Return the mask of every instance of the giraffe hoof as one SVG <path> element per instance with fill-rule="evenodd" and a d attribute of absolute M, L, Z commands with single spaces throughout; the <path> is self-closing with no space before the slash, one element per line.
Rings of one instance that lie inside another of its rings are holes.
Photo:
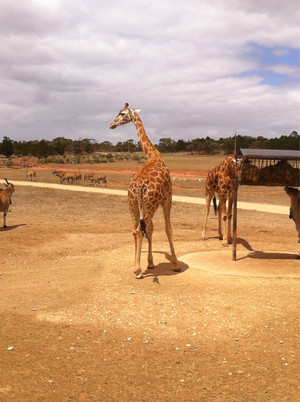
<path fill-rule="evenodd" d="M 147 269 L 154 269 L 155 266 L 153 265 L 149 266 L 148 264 Z"/>
<path fill-rule="evenodd" d="M 174 268 L 173 267 L 173 272 L 181 272 L 181 269 L 178 267 Z"/>
<path fill-rule="evenodd" d="M 143 277 L 143 273 L 138 274 L 136 275 L 136 279 L 142 279 Z"/>

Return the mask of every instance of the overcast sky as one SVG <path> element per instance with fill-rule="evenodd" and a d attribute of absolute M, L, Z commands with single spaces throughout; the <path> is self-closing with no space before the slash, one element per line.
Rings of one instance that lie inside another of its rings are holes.
<path fill-rule="evenodd" d="M 187 140 L 209 136 L 216 139 L 233 135 L 235 130 L 242 135 L 273 137 L 290 134 L 294 130 L 300 132 L 299 50 L 300 46 L 300 8 L 298 0 L 183 0 L 26 0 L 20 1 L 0 0 L 0 39 L 1 43 L 0 64 L 0 142 L 5 135 L 14 140 L 52 139 L 61 136 L 72 139 L 87 138 L 115 143 L 132 139 L 137 140 L 137 134 L 133 123 L 110 131 L 109 125 L 127 101 L 134 109 L 141 109 L 140 115 L 147 133 L 154 144 L 164 137 Z"/>

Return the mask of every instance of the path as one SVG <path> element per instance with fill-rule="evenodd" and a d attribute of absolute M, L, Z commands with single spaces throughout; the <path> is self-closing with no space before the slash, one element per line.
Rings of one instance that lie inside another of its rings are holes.
<path fill-rule="evenodd" d="M 73 185 L 69 185 L 48 183 L 35 182 L 21 181 L 14 181 L 15 186 L 30 186 L 42 188 L 49 188 L 79 192 L 88 192 L 108 194 L 115 195 L 123 196 L 127 196 L 127 191 L 114 189 Z M 282 206 L 256 203 L 238 202 L 238 209 L 249 210 L 288 215 L 289 213 L 289 206 Z M 176 202 L 189 203 L 194 204 L 205 205 L 205 198 L 194 197 L 180 196 L 173 195 L 173 201 Z"/>

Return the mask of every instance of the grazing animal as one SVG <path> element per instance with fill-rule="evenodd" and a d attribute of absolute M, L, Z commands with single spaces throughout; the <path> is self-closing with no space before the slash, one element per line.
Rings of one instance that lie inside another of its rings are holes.
<path fill-rule="evenodd" d="M 100 184 L 102 181 L 103 185 L 107 186 L 107 180 L 106 176 L 102 176 L 94 175 L 93 179 L 92 177 L 92 182 L 96 185 L 97 183 L 100 187 Z"/>
<path fill-rule="evenodd" d="M 61 182 L 67 182 L 69 184 L 73 184 L 75 182 L 76 184 L 78 179 L 79 181 L 79 175 L 77 174 L 66 172 L 62 175 Z"/>
<path fill-rule="evenodd" d="M 83 175 L 83 182 L 87 184 L 88 184 L 89 181 L 92 182 L 95 175 L 94 173 L 87 173 Z"/>
<path fill-rule="evenodd" d="M 6 215 L 11 204 L 12 203 L 11 198 L 15 190 L 15 188 L 13 184 L 8 182 L 7 179 L 3 179 L 6 181 L 5 187 L 6 185 L 6 190 L 0 189 L 0 211 L 4 213 L 3 218 L 3 227 L 6 228 Z"/>
<path fill-rule="evenodd" d="M 289 218 L 294 220 L 298 234 L 298 242 L 300 242 L 300 192 L 298 189 L 291 187 L 284 187 L 284 189 L 287 194 L 290 198 L 291 200 L 291 204 Z"/>
<path fill-rule="evenodd" d="M 153 216 L 160 205 L 162 206 L 165 220 L 165 226 L 166 232 L 169 242 L 172 258 L 173 271 L 180 271 L 173 244 L 170 216 L 172 200 L 172 186 L 169 172 L 159 152 L 150 141 L 145 131 L 137 110 L 129 107 L 128 103 L 126 103 L 124 109 L 121 110 L 109 127 L 114 130 L 118 126 L 133 122 L 137 130 L 140 144 L 141 147 L 148 160 L 133 176 L 130 182 L 128 192 L 128 202 L 133 224 L 133 231 L 135 246 L 135 260 L 134 271 L 137 279 L 143 278 L 143 274 L 140 263 L 143 237 L 146 237 L 148 241 L 148 268 L 154 268 L 152 250 Z"/>
<path fill-rule="evenodd" d="M 28 170 L 26 173 L 27 177 L 29 181 L 37 181 L 37 178 L 36 171 L 32 170 Z"/>
<path fill-rule="evenodd" d="M 60 183 L 62 183 L 63 175 L 64 177 L 65 172 L 59 170 L 55 170 L 51 173 L 59 177 L 60 179 Z"/>
<path fill-rule="evenodd" d="M 105 176 L 101 176 L 94 173 L 86 173 L 84 176 L 84 183 L 92 183 L 96 186 L 101 184 L 102 181 L 103 185 L 107 186 L 107 178 L 105 174 Z"/>
<path fill-rule="evenodd" d="M 209 213 L 211 200 L 214 196 L 215 192 L 219 196 L 218 219 L 218 225 L 219 239 L 223 240 L 222 245 L 227 247 L 232 241 L 231 230 L 232 207 L 234 195 L 234 182 L 236 161 L 233 156 L 228 155 L 222 163 L 209 172 L 207 177 L 205 195 L 206 193 L 206 200 L 205 219 L 202 234 L 202 240 L 206 239 L 207 222 Z M 241 169 L 241 162 L 237 160 L 237 166 L 239 172 Z M 216 212 L 216 202 L 214 197 L 214 207 Z M 228 198 L 228 207 L 226 210 L 226 202 Z M 222 236 L 224 231 L 224 237 Z"/>
<path fill-rule="evenodd" d="M 82 174 L 78 173 L 76 173 L 75 175 L 75 179 L 76 185 L 77 183 L 82 181 Z"/>

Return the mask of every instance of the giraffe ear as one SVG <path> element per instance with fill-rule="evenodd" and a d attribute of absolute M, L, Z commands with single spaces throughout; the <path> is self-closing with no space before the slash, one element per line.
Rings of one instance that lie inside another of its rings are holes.
<path fill-rule="evenodd" d="M 140 111 L 142 110 L 138 109 L 134 111 L 137 113 L 142 112 Z"/>

